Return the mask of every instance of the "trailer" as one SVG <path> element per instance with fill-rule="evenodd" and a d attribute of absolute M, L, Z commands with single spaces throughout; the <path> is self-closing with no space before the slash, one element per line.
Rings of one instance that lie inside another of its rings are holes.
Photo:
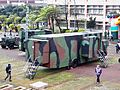
<path fill-rule="evenodd" d="M 34 35 L 41 35 L 48 34 L 52 34 L 52 32 L 50 30 L 46 29 L 42 30 L 21 30 L 19 33 L 19 39 L 20 37 L 19 44 L 19 50 L 21 51 L 25 51 L 25 45 L 28 43 L 25 43 L 25 33 L 28 32 L 28 38 L 30 38 Z"/>
<path fill-rule="evenodd" d="M 97 51 L 104 48 L 103 47 L 104 45 L 107 45 L 105 39 L 103 42 L 102 39 L 102 31 L 101 31 L 97 30 L 99 31 L 94 31 L 90 32 L 90 31 L 83 32 L 65 33 L 58 34 L 40 35 L 36 35 L 29 39 L 27 48 L 26 49 L 26 57 L 31 60 L 32 60 L 32 62 L 37 59 L 40 65 L 45 67 L 52 68 L 72 67 L 75 67 L 80 64 L 89 62 L 93 61 L 98 60 L 98 56 Z M 105 50 L 107 50 L 107 46 L 105 46 L 104 49 Z"/>

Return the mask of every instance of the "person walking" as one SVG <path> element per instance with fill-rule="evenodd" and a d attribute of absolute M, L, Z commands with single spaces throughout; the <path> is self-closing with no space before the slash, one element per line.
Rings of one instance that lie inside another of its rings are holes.
<path fill-rule="evenodd" d="M 8 77 L 10 82 L 12 81 L 11 78 L 11 64 L 8 64 L 6 67 L 6 71 L 7 77 L 6 75 L 5 79 L 5 81 Z"/>
<path fill-rule="evenodd" d="M 96 78 L 97 76 L 96 81 L 96 85 L 99 85 L 100 83 L 100 77 L 102 72 L 102 68 L 101 70 L 100 65 L 96 65 L 98 66 L 95 68 Z"/>
<path fill-rule="evenodd" d="M 120 42 L 118 40 L 118 42 L 115 47 L 116 47 L 116 53 L 118 53 L 120 49 Z"/>

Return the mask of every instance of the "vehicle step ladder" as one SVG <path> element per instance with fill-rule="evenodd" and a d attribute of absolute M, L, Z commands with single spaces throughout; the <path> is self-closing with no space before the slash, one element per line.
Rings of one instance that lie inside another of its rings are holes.
<path fill-rule="evenodd" d="M 33 80 L 35 76 L 40 65 L 39 62 L 37 61 L 39 63 L 36 64 L 34 63 L 36 62 L 34 62 L 30 64 L 28 64 L 25 74 L 27 78 L 28 77 L 31 81 L 32 78 Z M 38 58 L 38 57 L 34 60 L 36 61 Z"/>

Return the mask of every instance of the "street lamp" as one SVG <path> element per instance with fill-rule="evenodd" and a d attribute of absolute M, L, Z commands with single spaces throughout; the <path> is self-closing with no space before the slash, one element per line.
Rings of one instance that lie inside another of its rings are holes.
<path fill-rule="evenodd" d="M 25 41 L 29 40 L 28 39 L 28 31 L 29 21 L 28 17 L 29 19 L 29 8 L 26 4 L 26 11 L 27 9 L 26 14 L 26 27 L 27 25 L 25 32 Z"/>

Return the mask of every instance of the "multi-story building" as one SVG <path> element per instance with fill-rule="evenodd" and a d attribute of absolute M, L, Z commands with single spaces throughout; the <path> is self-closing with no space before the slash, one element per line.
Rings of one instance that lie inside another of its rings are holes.
<path fill-rule="evenodd" d="M 68 21 L 68 26 L 69 28 L 77 26 L 76 25 L 76 20 L 78 24 L 78 27 L 81 27 L 86 28 L 86 21 L 91 17 L 95 18 L 96 16 L 96 20 L 97 24 L 96 29 L 103 29 L 104 32 L 105 30 L 109 29 L 110 23 L 109 24 L 110 20 L 111 19 L 107 18 L 107 14 L 111 12 L 120 12 L 120 4 L 119 0 L 0 0 L 0 4 L 13 3 L 19 3 L 17 2 L 22 3 L 29 3 L 33 5 L 40 5 L 45 3 L 46 4 L 50 4 L 55 5 L 63 10 L 61 11 L 63 12 L 60 12 L 61 15 L 60 19 L 63 27 L 66 26 L 66 21 L 65 19 L 67 14 L 68 18 L 67 17 Z"/>
<path fill-rule="evenodd" d="M 51 0 L 47 0 L 47 4 L 53 4 L 58 6 L 56 7 L 60 7 L 63 11 L 63 13 L 61 13 L 62 19 L 61 17 L 61 21 L 63 24 L 64 25 L 66 24 L 65 17 L 65 13 L 67 13 L 69 24 L 68 23 L 69 27 L 74 27 L 75 25 L 75 20 L 77 20 L 79 27 L 85 27 L 86 29 L 86 22 L 82 23 L 81 20 L 89 20 L 90 17 L 94 17 L 92 18 L 96 17 L 96 20 L 97 24 L 96 29 L 102 29 L 104 31 L 109 29 L 110 24 L 110 20 L 111 19 L 107 18 L 107 15 L 111 12 L 120 12 L 120 4 L 119 0 L 53 0 L 55 1 Z"/>
<path fill-rule="evenodd" d="M 40 5 L 47 4 L 43 1 L 45 0 L 0 0 L 0 6 L 4 6 L 8 4 L 18 5 L 25 4 L 29 4 L 39 6 Z"/>

